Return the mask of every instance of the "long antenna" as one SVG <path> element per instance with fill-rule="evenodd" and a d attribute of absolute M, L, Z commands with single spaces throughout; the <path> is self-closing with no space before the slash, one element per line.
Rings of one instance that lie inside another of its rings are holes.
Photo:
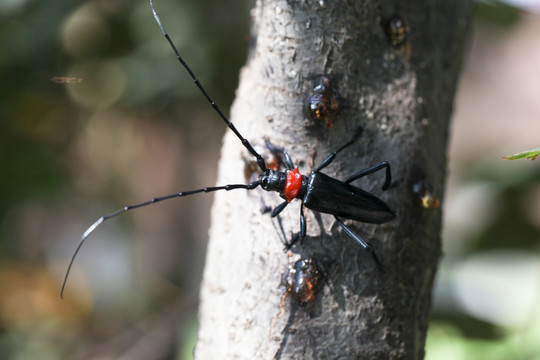
<path fill-rule="evenodd" d="M 138 204 L 125 206 L 122 208 L 112 213 L 102 216 L 95 222 L 84 232 L 76 249 L 72 256 L 63 281 L 61 291 L 61 298 L 63 298 L 64 290 L 73 264 L 76 257 L 84 242 L 95 229 L 105 221 L 118 215 L 131 210 L 153 204 L 164 200 L 191 195 L 204 192 L 207 193 L 222 190 L 230 191 L 236 189 L 242 189 L 251 190 L 261 185 L 261 181 L 257 180 L 248 184 L 231 184 L 222 186 L 210 187 L 189 191 L 175 193 L 160 197 L 155 198 Z"/>
<path fill-rule="evenodd" d="M 126 206 L 112 213 L 102 216 L 87 229 L 83 234 L 76 249 L 71 258 L 62 284 L 61 293 L 62 298 L 71 269 L 75 259 L 85 241 L 95 230 L 99 226 L 105 221 L 125 212 L 169 199 L 205 192 L 205 193 L 223 190 L 227 191 L 237 189 L 242 189 L 251 190 L 261 185 L 261 181 L 257 180 L 248 184 L 233 184 L 221 186 L 210 187 L 189 191 L 176 193 L 152 199 L 138 204 Z M 267 170 L 264 159 L 239 132 L 233 124 L 228 119 L 217 105 L 208 94 L 186 62 L 182 58 L 177 49 L 164 28 L 154 8 L 153 0 L 149 0 L 154 17 L 160 28 L 163 34 L 171 46 L 179 61 L 187 71 L 201 92 L 221 118 L 241 141 L 243 145 L 252 155 L 256 157 L 258 165 L 263 171 Z"/>
<path fill-rule="evenodd" d="M 256 157 L 258 166 L 264 171 L 267 170 L 264 159 L 251 145 L 248 140 L 243 137 L 233 124 L 228 119 L 218 106 L 208 94 L 194 73 L 184 60 L 173 43 L 161 22 L 154 7 L 153 0 L 150 0 L 150 4 L 152 9 L 153 15 L 162 32 L 174 51 L 178 60 L 187 71 L 201 92 L 221 118 L 225 122 L 229 129 L 233 131 L 237 137 L 241 140 L 242 144 L 250 153 Z"/>

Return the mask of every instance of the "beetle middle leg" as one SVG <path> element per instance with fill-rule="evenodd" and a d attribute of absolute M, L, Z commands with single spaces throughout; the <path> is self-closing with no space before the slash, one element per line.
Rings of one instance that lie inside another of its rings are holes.
<path fill-rule="evenodd" d="M 338 154 L 346 148 L 356 142 L 357 140 L 360 136 L 364 128 L 360 127 L 355 131 L 351 140 L 332 153 L 314 170 L 312 171 L 316 172 L 320 171 L 332 163 Z"/>
<path fill-rule="evenodd" d="M 365 176 L 386 168 L 386 176 L 385 181 L 383 185 L 382 190 L 386 190 L 390 187 L 391 183 L 391 172 L 390 165 L 387 161 L 383 161 L 366 169 L 364 169 L 354 174 L 348 178 L 344 183 L 349 184 L 353 181 Z"/>

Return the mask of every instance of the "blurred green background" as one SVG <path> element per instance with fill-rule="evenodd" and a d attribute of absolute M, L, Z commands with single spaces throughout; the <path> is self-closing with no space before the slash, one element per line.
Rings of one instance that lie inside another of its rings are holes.
<path fill-rule="evenodd" d="M 96 232 L 83 249 L 71 274 L 64 300 L 59 299 L 60 284 L 69 259 L 83 231 L 102 214 L 159 195 L 214 184 L 222 133 L 226 130 L 179 65 L 155 23 L 147 1 L 109 0 L 78 2 L 68 1 L 2 0 L 0 10 L 0 359 L 188 359 L 196 336 L 196 304 L 204 257 L 211 197 L 203 195 L 148 207 L 110 221 Z M 540 359 L 540 161 L 503 161 L 499 157 L 540 145 L 540 19 L 531 12 L 509 6 L 478 4 L 475 29 L 457 95 L 450 154 L 450 177 L 445 201 L 444 259 L 441 265 L 435 296 L 434 314 L 427 345 L 427 359 Z M 185 1 L 160 0 L 155 6 L 169 33 L 205 86 L 226 113 L 235 93 L 239 69 L 247 57 L 249 5 L 247 1 Z"/>

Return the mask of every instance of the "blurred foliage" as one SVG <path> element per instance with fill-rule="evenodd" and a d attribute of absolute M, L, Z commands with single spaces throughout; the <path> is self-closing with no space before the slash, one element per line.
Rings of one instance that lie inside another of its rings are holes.
<path fill-rule="evenodd" d="M 103 230 L 82 253 L 69 284 L 65 300 L 60 300 L 59 287 L 69 256 L 85 228 L 100 215 L 120 207 L 129 201 L 137 202 L 158 195 L 214 183 L 221 136 L 225 129 L 180 66 L 154 20 L 147 0 L 96 0 L 81 2 L 66 1 L 8 0 L 0 4 L 0 165 L 0 359 L 38 358 L 43 359 L 121 357 L 143 346 L 154 351 L 150 358 L 175 358 L 177 344 L 182 344 L 184 355 L 191 351 L 195 330 L 192 324 L 203 261 L 210 196 L 177 212 L 174 204 L 141 213 L 135 222 L 129 215 Z M 244 2 L 158 0 L 155 6 L 173 39 L 211 94 L 226 112 L 233 98 L 239 69 L 246 57 L 248 4 Z M 152 337 L 165 328 L 167 336 Z M 190 339 L 178 341 L 177 335 Z"/>
<path fill-rule="evenodd" d="M 501 158 L 508 160 L 513 160 L 524 159 L 535 160 L 540 154 L 540 147 L 536 148 L 517 153 L 512 155 L 504 156 Z"/>
<path fill-rule="evenodd" d="M 463 189 L 470 187 L 479 194 L 474 195 L 469 191 L 465 191 L 466 201 L 470 206 L 463 216 L 470 217 L 475 221 L 474 229 L 460 232 L 449 229 L 445 230 L 446 255 L 441 266 L 435 293 L 433 318 L 428 337 L 426 359 L 540 359 L 540 344 L 537 340 L 540 335 L 540 258 L 540 167 L 505 169 L 493 159 L 489 161 L 481 159 L 465 172 L 467 176 L 461 180 Z M 459 226 L 450 222 L 447 227 Z"/>
<path fill-rule="evenodd" d="M 476 2 L 475 16 L 475 20 L 484 24 L 488 24 L 495 27 L 506 28 L 519 22 L 521 17 L 520 12 L 521 10 L 503 1 L 491 0 L 483 1 L 481 0 Z"/>
<path fill-rule="evenodd" d="M 476 359 L 540 359 L 540 317 L 540 190 L 540 168 L 533 162 L 502 162 L 494 149 L 490 151 L 470 152 L 470 156 L 462 159 L 461 169 L 452 169 L 445 207 L 445 227 L 443 235 L 445 255 L 441 263 L 434 295 L 434 308 L 426 346 L 426 359 L 442 360 L 447 359 L 471 360 Z M 503 2 L 476 2 L 476 32 L 495 42 L 497 37 L 506 38 L 519 26 L 524 17 L 532 17 L 525 10 L 503 4 Z M 484 130 L 472 127 L 470 131 L 480 134 Z M 519 54 L 517 58 L 528 59 L 529 54 Z M 477 48 L 485 48 L 477 38 Z M 524 132 L 536 130 L 523 128 Z M 496 53 L 487 51 L 488 56 Z M 478 63 L 470 67 L 474 70 Z M 485 132 L 482 136 L 490 136 Z"/>

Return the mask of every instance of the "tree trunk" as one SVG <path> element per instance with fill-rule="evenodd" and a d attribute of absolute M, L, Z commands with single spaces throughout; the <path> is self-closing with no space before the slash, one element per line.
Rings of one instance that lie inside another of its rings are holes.
<path fill-rule="evenodd" d="M 443 199 L 449 119 L 469 21 L 470 4 L 468 0 L 391 2 L 367 1 L 308 1 L 258 0 L 253 11 L 252 46 L 247 65 L 243 68 L 231 119 L 241 133 L 263 153 L 266 139 L 287 150 L 302 174 L 308 175 L 313 166 L 317 166 L 326 156 L 349 140 L 358 127 L 363 127 L 363 133 L 357 142 L 342 152 L 323 172 L 341 180 L 362 169 L 385 160 L 391 164 L 394 186 L 383 193 L 384 170 L 353 183 L 383 199 L 397 214 L 395 219 L 381 226 L 346 220 L 351 229 L 370 243 L 381 262 L 384 271 L 379 270 L 370 254 L 348 236 L 330 215 L 318 215 L 306 209 L 308 236 L 287 254 L 283 251 L 278 222 L 260 211 L 262 203 L 273 206 L 282 202 L 278 195 L 257 189 L 253 191 L 238 190 L 216 193 L 201 295 L 199 338 L 195 353 L 197 359 L 423 359 L 425 338 L 430 313 L 432 285 L 440 253 L 441 209 L 426 203 L 424 208 L 413 188 L 419 183 L 437 198 Z M 325 279 L 312 304 L 303 307 L 280 286 L 281 276 L 295 260 L 310 257 L 319 259 Z M 338 99 L 339 112 L 327 122 L 312 120 L 303 109 L 304 100 L 313 89 L 315 78 L 326 74 Z M 246 159 L 252 159 L 231 131 L 225 136 L 217 184 L 239 183 L 244 181 Z M 287 237 L 299 231 L 299 200 L 295 200 L 280 214 Z M 406 25 L 406 38 L 400 38 L 399 27 L 389 38 L 386 23 L 394 15 L 399 15 Z"/>

